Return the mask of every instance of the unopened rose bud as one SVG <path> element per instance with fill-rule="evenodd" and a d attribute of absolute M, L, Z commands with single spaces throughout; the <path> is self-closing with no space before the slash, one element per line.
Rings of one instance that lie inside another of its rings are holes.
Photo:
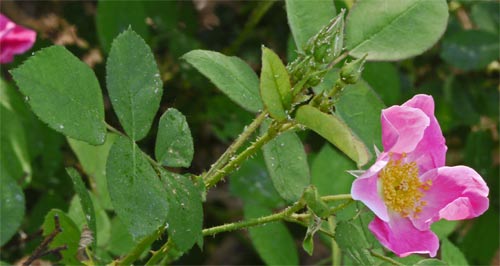
<path fill-rule="evenodd" d="M 361 58 L 359 58 L 353 61 L 348 63 L 346 62 L 342 68 L 341 69 L 340 74 L 340 78 L 344 83 L 348 84 L 352 84 L 356 83 L 359 79 L 363 70 L 367 55 L 365 55 Z"/>
<path fill-rule="evenodd" d="M 314 36 L 309 40 L 304 49 L 305 53 L 313 56 L 316 63 L 321 64 L 328 64 L 338 57 L 342 50 L 343 46 L 344 18 L 345 9 L 342 9 L 341 13 L 334 18 Z"/>

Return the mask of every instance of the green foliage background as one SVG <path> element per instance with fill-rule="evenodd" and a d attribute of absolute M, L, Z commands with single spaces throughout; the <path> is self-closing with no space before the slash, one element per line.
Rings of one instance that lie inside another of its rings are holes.
<path fill-rule="evenodd" d="M 160 71 L 159 76 L 163 85 L 159 113 L 143 122 L 153 130 L 138 133 L 139 146 L 150 155 L 154 154 L 156 134 L 161 114 L 171 106 L 182 112 L 193 136 L 195 152 L 191 167 L 179 171 L 198 173 L 208 169 L 225 148 L 254 117 L 220 93 L 210 81 L 181 59 L 182 55 L 195 49 L 219 51 L 227 55 L 237 55 L 258 72 L 261 64 L 261 44 L 270 47 L 286 64 L 296 56 L 283 2 L 240 1 L 230 2 L 208 2 L 208 8 L 198 11 L 192 1 L 114 1 L 80 2 L 55 1 L 2 3 L 3 13 L 37 29 L 39 36 L 32 52 L 51 45 L 69 24 L 73 26 L 80 41 L 69 42 L 65 47 L 82 60 L 96 51 L 103 60 L 110 52 L 112 40 L 129 26 L 143 38 L 152 49 Z M 447 165 L 465 164 L 479 172 L 490 187 L 490 209 L 478 219 L 456 223 L 439 222 L 433 227 L 442 240 L 443 249 L 439 257 L 451 264 L 491 265 L 499 261 L 499 117 L 499 3 L 495 1 L 452 1 L 448 3 L 450 14 L 447 29 L 440 41 L 423 54 L 413 58 L 394 62 L 368 62 L 363 73 L 362 95 L 348 94 L 338 106 L 339 115 L 344 118 L 353 115 L 354 111 L 367 112 L 381 101 L 385 106 L 399 104 L 419 93 L 431 94 L 436 102 L 436 114 L 446 138 L 448 147 Z M 30 254 L 41 241 L 36 237 L 39 229 L 54 226 L 44 218 L 58 212 L 73 230 L 65 233 L 78 235 L 84 216 L 86 202 L 74 199 L 87 197 L 73 190 L 72 181 L 64 167 L 73 167 L 86 175 L 84 180 L 93 193 L 91 199 L 96 207 L 99 255 L 107 261 L 129 251 L 135 241 L 125 228 L 135 221 L 121 221 L 116 218 L 109 201 L 104 174 L 106 155 L 115 136 L 109 133 L 104 146 L 95 147 L 65 137 L 37 119 L 25 102 L 15 86 L 8 71 L 18 67 L 30 53 L 16 57 L 13 63 L 2 66 L 1 96 L 1 127 L 2 193 L 22 194 L 3 177 L 8 173 L 15 175 L 24 193 L 24 198 L 20 204 L 25 207 L 25 214 L 19 230 L 30 236 L 26 240 L 16 233 L 11 239 L 1 235 L 1 260 L 10 263 Z M 321 262 L 329 253 L 329 242 L 316 239 L 315 252 L 311 257 L 294 244 L 303 238 L 306 229 L 296 225 L 276 223 L 266 231 L 261 228 L 206 238 L 203 251 L 195 247 L 179 259 L 179 264 L 269 264 L 292 263 L 311 264 Z M 225 183 L 210 191 L 203 206 L 205 227 L 267 213 L 285 204 L 270 183 L 263 158 L 259 155 L 244 165 Z M 352 178 L 339 169 L 356 169 L 355 164 L 314 132 L 298 134 L 306 146 L 312 183 L 317 185 L 320 195 L 349 192 Z M 111 110 L 113 87 L 103 90 L 106 122 L 120 129 L 119 117 Z M 105 61 L 98 59 L 91 66 L 99 81 L 86 87 L 104 87 L 106 80 Z M 19 208 L 7 213 L 8 204 L 2 202 L 2 223 L 10 223 L 9 219 L 23 214 Z M 75 128 L 73 138 L 101 143 L 104 137 L 87 135 Z M 54 14 L 59 22 L 56 28 L 47 29 L 41 17 Z M 351 8 L 353 0 L 335 0 L 336 9 Z M 337 186 L 329 188 L 324 181 L 327 175 L 335 176 Z M 360 224 L 344 224 L 356 233 L 364 226 Z M 414 263 L 417 256 L 411 256 L 400 262 Z M 371 137 L 364 131 L 358 136 L 365 141 Z M 23 147 L 27 154 L 14 151 L 14 147 Z M 376 131 L 377 125 L 365 124 L 368 129 Z M 257 103 L 246 109 L 253 111 L 258 110 Z M 179 162 L 173 165 L 187 166 L 190 162 Z M 90 113 L 102 117 L 99 109 Z M 218 24 L 207 25 L 216 17 Z M 132 81 L 116 82 L 121 86 Z M 285 243 L 279 246 L 269 240 Z M 342 238 L 343 244 L 352 240 Z M 152 243 L 157 249 L 160 243 Z M 381 140 L 373 139 L 375 145 Z"/>

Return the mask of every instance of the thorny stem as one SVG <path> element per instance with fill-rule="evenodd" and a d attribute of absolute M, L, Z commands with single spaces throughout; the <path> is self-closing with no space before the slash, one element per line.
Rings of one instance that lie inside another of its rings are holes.
<path fill-rule="evenodd" d="M 305 200 L 301 199 L 294 204 L 286 208 L 280 212 L 270 215 L 239 222 L 224 224 L 225 225 L 216 226 L 211 228 L 205 229 L 202 232 L 204 236 L 214 235 L 218 233 L 237 230 L 238 229 L 246 228 L 267 223 L 280 220 L 285 218 L 297 211 L 305 207 Z"/>
<path fill-rule="evenodd" d="M 405 265 L 391 258 L 387 257 L 372 250 L 371 250 L 369 251 L 371 255 L 378 258 L 386 261 L 392 264 L 392 265 L 403 266 Z"/>
<path fill-rule="evenodd" d="M 215 186 L 226 174 L 231 172 L 236 169 L 240 164 L 250 156 L 256 152 L 265 144 L 281 133 L 294 128 L 295 124 L 293 123 L 287 123 L 285 124 L 279 123 L 274 126 L 270 126 L 269 130 L 248 147 L 235 158 L 231 160 L 221 169 L 217 169 L 217 171 L 212 177 L 208 177 L 205 182 L 207 188 Z"/>
<path fill-rule="evenodd" d="M 296 222 L 305 225 L 301 218 L 306 217 L 299 214 L 294 214 L 306 206 L 305 202 L 301 197 L 297 202 L 281 211 L 270 215 L 238 222 L 226 224 L 205 229 L 202 231 L 204 236 L 213 235 L 223 232 L 232 231 L 239 229 L 255 226 L 271 222 L 281 220 L 286 220 L 292 222 Z M 325 196 L 320 198 L 325 201 L 343 200 L 347 198 L 347 195 L 337 195 L 342 197 Z M 338 211 L 342 209 L 352 202 L 350 199 L 349 201 L 338 206 L 334 207 L 330 209 L 330 214 L 333 214 Z M 323 232 L 328 234 L 328 232 Z"/>
<path fill-rule="evenodd" d="M 158 261 L 168 254 L 168 253 L 173 246 L 173 243 L 170 237 L 167 242 L 158 250 L 154 252 L 153 251 L 153 256 L 147 261 L 145 265 L 156 265 Z"/>
<path fill-rule="evenodd" d="M 234 154 L 238 150 L 263 122 L 267 115 L 267 112 L 263 111 L 253 121 L 251 124 L 246 127 L 246 128 L 238 137 L 227 149 L 211 167 L 207 173 L 203 175 L 203 180 L 211 180 L 213 175 L 221 169 L 228 161 Z"/>

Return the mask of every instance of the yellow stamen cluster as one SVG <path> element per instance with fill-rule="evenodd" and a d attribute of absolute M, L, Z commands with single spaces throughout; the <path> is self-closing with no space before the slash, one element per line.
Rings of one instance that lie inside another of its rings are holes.
<path fill-rule="evenodd" d="M 382 182 L 382 188 L 384 200 L 387 206 L 392 210 L 399 213 L 404 217 L 411 215 L 417 218 L 417 214 L 421 212 L 422 207 L 426 205 L 426 202 L 420 199 L 424 196 L 423 191 L 428 190 L 432 184 L 431 179 L 424 183 L 421 182 L 418 176 L 418 165 L 414 162 L 410 162 L 406 163 L 402 160 L 407 156 L 403 154 L 400 159 L 395 160 L 391 159 L 385 167 L 379 174 Z"/>

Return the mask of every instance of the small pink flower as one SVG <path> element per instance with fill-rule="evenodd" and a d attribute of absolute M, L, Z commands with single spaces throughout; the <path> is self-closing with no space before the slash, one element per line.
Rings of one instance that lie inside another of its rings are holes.
<path fill-rule="evenodd" d="M 0 14 L 0 63 L 2 64 L 12 62 L 14 55 L 23 53 L 30 49 L 33 45 L 35 41 L 36 37 L 36 32 L 32 30 L 23 27 L 16 24 L 10 20 L 2 14 Z"/>
<path fill-rule="evenodd" d="M 487 211 L 489 204 L 488 196 L 489 190 L 485 182 L 477 172 L 467 166 L 444 167 L 447 147 L 439 125 L 434 115 L 434 102 L 432 97 L 427 95 L 417 95 L 400 106 L 393 106 L 383 110 L 381 115 L 383 152 L 379 154 L 375 163 L 365 172 L 354 181 L 351 192 L 353 198 L 361 201 L 375 213 L 376 217 L 369 225 L 369 229 L 383 245 L 402 258 L 413 253 L 428 254 L 434 258 L 439 247 L 438 237 L 429 229 L 432 223 L 441 219 L 452 220 L 460 220 L 476 217 Z"/>

